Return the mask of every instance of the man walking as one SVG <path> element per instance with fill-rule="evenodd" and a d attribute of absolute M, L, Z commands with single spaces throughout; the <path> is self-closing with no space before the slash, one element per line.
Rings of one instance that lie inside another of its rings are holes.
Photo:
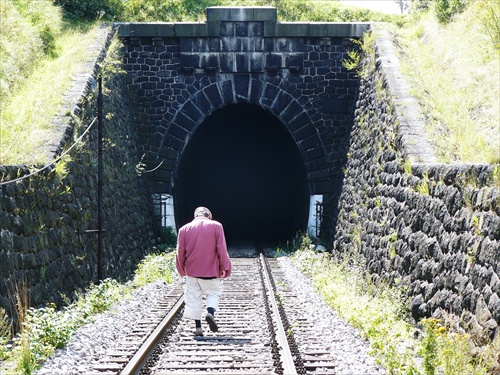
<path fill-rule="evenodd" d="M 202 296 L 206 296 L 207 313 L 205 318 L 212 332 L 217 332 L 218 328 L 215 318 L 215 312 L 218 308 L 219 300 L 222 293 L 221 279 L 225 278 L 230 276 L 232 267 L 228 252 L 222 224 L 212 219 L 211 211 L 204 207 L 199 207 L 194 211 L 194 220 L 180 228 L 178 235 L 176 261 L 176 268 L 180 275 L 186 277 L 185 306 L 184 318 L 195 319 L 195 336 L 202 336 L 201 318 L 203 309 L 202 304 Z"/>

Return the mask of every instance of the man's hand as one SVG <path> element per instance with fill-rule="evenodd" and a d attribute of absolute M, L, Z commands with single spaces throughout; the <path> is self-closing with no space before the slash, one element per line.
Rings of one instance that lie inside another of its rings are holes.
<path fill-rule="evenodd" d="M 220 274 L 219 278 L 225 278 L 226 273 L 225 269 L 224 271 L 221 271 Z"/>

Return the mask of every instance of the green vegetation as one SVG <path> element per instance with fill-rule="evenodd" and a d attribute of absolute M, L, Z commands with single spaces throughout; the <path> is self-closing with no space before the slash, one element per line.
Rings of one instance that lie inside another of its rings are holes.
<path fill-rule="evenodd" d="M 500 121 L 500 88 L 498 84 L 500 80 L 500 8 L 497 3 L 487 0 L 472 0 L 467 7 L 464 1 L 439 1 L 432 3 L 434 10 L 412 14 L 403 28 L 392 28 L 396 45 L 399 46 L 401 66 L 412 87 L 412 93 L 419 101 L 423 108 L 428 138 L 435 147 L 440 162 L 500 163 L 500 133 L 497 128 Z"/>
<path fill-rule="evenodd" d="M 88 48 L 95 38 L 96 25 L 91 31 L 83 33 L 79 30 L 68 29 L 65 33 L 57 38 L 57 57 L 47 57 L 43 59 L 36 55 L 28 57 L 34 60 L 29 72 L 19 70 L 19 79 L 11 85 L 11 92 L 1 90 L 3 95 L 0 116 L 1 123 L 0 130 L 0 164 L 16 164 L 20 163 L 39 164 L 46 162 L 46 156 L 42 147 L 55 137 L 55 127 L 53 123 L 53 117 L 61 111 L 63 96 L 71 87 L 73 77 L 84 72 L 83 67 L 76 62 L 85 61 Z M 5 38 L 0 34 L 0 42 Z M 0 76 L 5 75 L 0 72 Z M 26 78 L 22 74 L 27 74 Z"/>
<path fill-rule="evenodd" d="M 332 1 L 282 0 L 263 1 L 153 0 L 97 0 L 81 1 L 65 0 L 45 1 L 1 0 L 0 15 L 0 164 L 41 164 L 46 162 L 42 146 L 55 135 L 52 117 L 61 111 L 62 97 L 71 86 L 74 75 L 80 73 L 89 47 L 94 41 L 98 21 L 201 21 L 205 19 L 205 7 L 219 5 L 264 5 L 277 7 L 279 21 L 388 21 L 401 55 L 401 65 L 412 87 L 412 92 L 423 106 L 428 135 L 442 162 L 500 162 L 498 125 L 500 121 L 499 93 L 500 10 L 493 1 L 485 0 L 414 0 L 411 4 L 412 13 L 406 17 L 390 16 L 366 10 L 355 10 Z M 306 240 L 292 259 L 311 277 L 327 302 L 352 324 L 361 329 L 372 344 L 374 352 L 392 374 L 456 373 L 483 374 L 489 366 L 490 351 L 499 350 L 499 343 L 490 344 L 481 354 L 473 355 L 470 351 L 470 336 L 452 331 L 444 321 L 421 321 L 424 334 L 419 342 L 412 339 L 415 328 L 405 320 L 405 302 L 396 290 L 387 287 L 380 292 L 365 278 L 360 265 L 334 263 L 328 256 L 314 253 Z M 167 282 L 171 276 L 171 255 L 148 256 L 138 267 L 135 283 L 122 286 L 111 279 L 91 288 L 75 302 L 60 310 L 51 305 L 39 310 L 29 309 L 19 290 L 16 303 L 22 328 L 12 347 L 7 346 L 10 336 L 11 327 L 4 312 L 0 311 L 0 360 L 7 359 L 6 366 L 29 374 L 48 356 L 67 341 L 74 330 L 137 286 L 162 276 Z M 355 225 L 351 233 L 354 246 L 359 243 L 360 229 Z M 350 53 L 350 62 L 355 69 L 359 63 L 358 54 Z M 404 171 L 411 171 L 411 163 L 405 160 Z M 418 187 L 422 193 L 429 194 L 427 185 Z M 500 179 L 498 169 L 493 182 L 498 186 Z M 64 175 L 64 164 L 55 172 Z M 414 359 L 419 355 L 423 360 L 423 365 Z M 389 237 L 390 244 L 398 237 Z"/>
<path fill-rule="evenodd" d="M 23 0 L 2 0 L 0 9 L 2 22 L 0 30 L 0 85 L 0 101 L 2 105 L 0 109 L 0 164 L 24 164 L 39 165 L 48 162 L 43 146 L 57 135 L 52 116 L 60 114 L 63 95 L 71 88 L 73 76 L 82 72 L 82 63 L 86 58 L 88 48 L 94 41 L 97 26 L 95 20 L 122 21 L 201 21 L 205 19 L 206 6 L 227 5 L 269 5 L 278 7 L 278 18 L 283 21 L 367 21 L 371 19 L 389 22 L 390 16 L 362 10 L 354 10 L 330 1 L 323 2 L 297 1 L 266 1 L 152 0 L 130 0 L 125 2 L 116 0 L 96 0 L 76 2 L 69 0 L 27 2 Z"/>
<path fill-rule="evenodd" d="M 20 87 L 22 83 L 30 74 L 38 61 L 46 57 L 53 57 L 56 53 L 55 41 L 61 34 L 63 24 L 60 10 L 47 1 L 32 2 L 7 0 L 1 2 L 0 11 L 1 26 L 0 31 L 0 53 L 2 57 L 0 61 L 0 102 L 2 102 Z"/>
<path fill-rule="evenodd" d="M 329 0 L 324 1 L 312 0 L 195 0 L 130 0 L 126 1 L 114 0 L 88 0 L 84 2 L 77 2 L 70 0 L 54 0 L 55 4 L 61 6 L 66 17 L 74 21 L 94 21 L 100 18 L 105 20 L 143 22 L 161 21 L 166 22 L 191 21 L 205 21 L 205 9 L 210 6 L 271 6 L 277 8 L 279 21 L 361 21 L 391 21 L 394 16 L 362 9 L 355 9 L 344 4 Z"/>
<path fill-rule="evenodd" d="M 424 174 L 424 175 L 421 181 L 416 185 L 414 189 L 419 193 L 423 195 L 430 195 L 430 181 L 427 174 Z"/>
<path fill-rule="evenodd" d="M 17 370 L 24 374 L 33 373 L 45 359 L 53 355 L 58 348 L 63 348 L 77 329 L 81 326 L 91 321 L 92 317 L 99 313 L 103 312 L 129 293 L 126 286 L 118 284 L 114 279 L 104 280 L 101 284 L 91 286 L 87 292 L 79 297 L 77 301 L 60 310 L 54 305 L 50 303 L 47 307 L 36 309 L 32 308 L 26 309 L 26 318 L 23 325 L 24 329 L 21 333 L 20 337 L 16 338 L 13 354 Z"/>
<path fill-rule="evenodd" d="M 7 345 L 12 333 L 12 327 L 8 316 L 6 312 L 3 308 L 0 308 L 0 361 L 5 360 L 8 355 Z"/>
<path fill-rule="evenodd" d="M 23 282 L 12 291 L 16 307 L 20 330 L 19 334 L 13 338 L 13 346 L 7 346 L 12 334 L 9 319 L 3 310 L 0 310 L 0 362 L 0 373 L 5 375 L 14 374 L 31 374 L 42 365 L 45 360 L 54 354 L 56 349 L 63 348 L 77 329 L 82 326 L 93 321 L 97 314 L 104 312 L 117 302 L 129 297 L 135 289 L 157 280 L 163 280 L 169 283 L 173 281 L 175 252 L 169 252 L 161 254 L 149 255 L 138 265 L 133 281 L 120 285 L 116 280 L 110 279 L 104 280 L 98 285 L 92 285 L 83 293 L 79 294 L 74 302 L 69 303 L 66 307 L 59 309 L 53 304 L 37 309 L 29 307 L 28 298 L 28 292 Z"/>
<path fill-rule="evenodd" d="M 162 227 L 160 230 L 161 245 L 159 245 L 160 250 L 164 251 L 167 248 L 175 248 L 177 243 L 177 235 L 174 228 L 169 226 L 167 227 Z"/>
<path fill-rule="evenodd" d="M 147 255 L 139 264 L 135 273 L 135 277 L 134 281 L 137 286 L 142 286 L 157 280 L 163 280 L 168 283 L 172 282 L 175 272 L 175 252 L 171 252 L 164 254 L 157 254 Z"/>
<path fill-rule="evenodd" d="M 56 135 L 52 118 L 61 111 L 62 96 L 69 90 L 73 76 L 82 72 L 80 63 L 85 60 L 87 48 L 93 43 L 96 21 L 204 21 L 206 7 L 220 5 L 273 6 L 277 8 L 279 21 L 313 21 L 317 22 L 372 21 L 389 23 L 396 43 L 400 48 L 402 66 L 413 88 L 412 92 L 420 101 L 424 109 L 428 134 L 442 162 L 477 162 L 498 163 L 500 159 L 498 124 L 500 120 L 499 87 L 500 8 L 488 0 L 438 0 L 434 1 L 414 0 L 410 2 L 410 14 L 406 16 L 392 16 L 361 9 L 356 9 L 334 1 L 288 0 L 218 0 L 213 1 L 205 0 L 93 0 L 82 2 L 67 0 L 41 1 L 3 0 L 0 9 L 2 24 L 0 31 L 0 101 L 2 105 L 0 109 L 0 164 L 42 164 L 48 161 L 42 146 Z M 350 62 L 356 64 L 357 56 L 352 54 Z"/>
<path fill-rule="evenodd" d="M 294 264 L 311 277 L 315 287 L 330 307 L 353 326 L 359 329 L 371 345 L 372 353 L 387 370 L 390 375 L 402 374 L 409 375 L 454 375 L 459 374 L 478 375 L 487 374 L 492 371 L 500 346 L 500 337 L 478 350 L 470 334 L 452 329 L 454 322 L 434 319 L 424 319 L 416 326 L 410 323 L 408 308 L 408 302 L 404 297 L 402 288 L 373 284 L 366 272 L 362 259 L 354 257 L 343 263 L 339 263 L 325 253 L 314 252 L 314 246 L 309 238 L 303 237 L 301 245 L 291 257 Z"/>

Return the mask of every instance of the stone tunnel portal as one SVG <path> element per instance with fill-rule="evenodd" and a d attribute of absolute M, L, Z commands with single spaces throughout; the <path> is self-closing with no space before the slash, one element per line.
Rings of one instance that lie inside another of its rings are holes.
<path fill-rule="evenodd" d="M 249 104 L 234 104 L 215 111 L 197 129 L 182 154 L 174 187 L 176 222 L 178 227 L 192 220 L 194 209 L 198 206 L 206 206 L 212 211 L 213 217 L 224 225 L 227 240 L 229 245 L 247 242 L 271 246 L 290 239 L 299 231 L 304 231 L 307 225 L 309 205 L 309 191 L 304 163 L 299 148 L 286 128 L 274 115 L 258 106 Z"/>

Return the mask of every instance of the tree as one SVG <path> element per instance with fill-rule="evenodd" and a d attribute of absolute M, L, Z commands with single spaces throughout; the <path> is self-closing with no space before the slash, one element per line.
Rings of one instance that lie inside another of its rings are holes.
<path fill-rule="evenodd" d="M 66 19 L 78 21 L 93 21 L 101 18 L 111 20 L 121 13 L 122 7 L 120 0 L 88 0 L 84 1 L 66 0 L 53 0 L 54 4 L 62 7 L 64 16 Z"/>

